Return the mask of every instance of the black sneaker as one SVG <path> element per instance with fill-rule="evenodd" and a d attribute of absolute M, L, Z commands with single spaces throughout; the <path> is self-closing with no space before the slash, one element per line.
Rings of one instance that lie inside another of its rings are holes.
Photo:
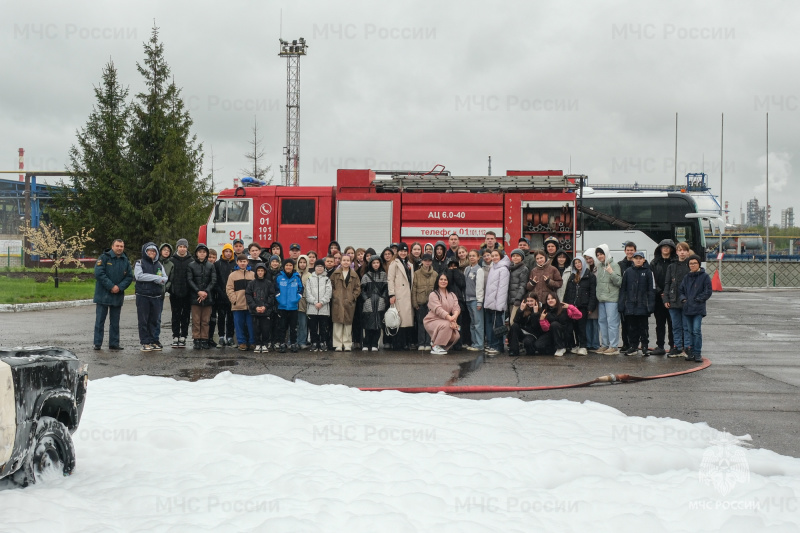
<path fill-rule="evenodd" d="M 152 344 L 153 351 L 162 351 L 163 349 L 163 347 L 161 343 L 159 342 L 155 342 L 157 343 Z"/>
<path fill-rule="evenodd" d="M 101 350 L 101 345 L 93 345 L 94 350 Z"/>
<path fill-rule="evenodd" d="M 280 344 L 279 352 L 282 353 L 286 353 L 287 347 L 287 345 L 282 343 L 283 344 Z"/>
<path fill-rule="evenodd" d="M 661 346 L 658 346 L 658 347 L 650 352 L 651 355 L 658 356 L 665 355 L 666 353 L 665 349 Z"/>
<path fill-rule="evenodd" d="M 290 347 L 290 351 L 293 353 L 297 353 L 299 349 L 298 345 L 296 344 L 292 344 Z"/>
<path fill-rule="evenodd" d="M 647 348 L 643 348 L 642 351 L 642 356 L 645 357 L 649 357 L 652 353 L 653 355 L 655 351 L 648 350 Z"/>
<path fill-rule="evenodd" d="M 681 354 L 681 350 L 674 346 L 670 349 L 670 350 L 667 355 L 672 358 L 679 356 Z"/>
<path fill-rule="evenodd" d="M 180 347 L 180 339 L 177 337 L 173 337 L 172 346 L 174 348 Z"/>
<path fill-rule="evenodd" d="M 115 351 L 119 351 L 124 350 L 124 347 L 117 345 L 113 346 L 109 346 L 109 349 Z"/>
<path fill-rule="evenodd" d="M 629 356 L 636 354 L 638 351 L 638 349 L 634 347 L 629 347 L 628 349 L 621 353 L 624 353 L 624 355 Z"/>

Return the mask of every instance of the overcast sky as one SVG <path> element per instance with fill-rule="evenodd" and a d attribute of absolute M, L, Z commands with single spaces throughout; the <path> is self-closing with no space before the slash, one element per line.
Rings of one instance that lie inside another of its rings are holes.
<path fill-rule="evenodd" d="M 194 129 L 205 150 L 205 173 L 210 171 L 212 149 L 217 186 L 230 186 L 244 165 L 254 118 L 260 123 L 267 159 L 278 182 L 285 136 L 286 60 L 277 56 L 281 29 L 284 39 L 306 38 L 309 48 L 301 63 L 301 185 L 334 185 L 337 168 L 428 169 L 439 162 L 456 175 L 486 175 L 489 154 L 494 175 L 509 169 L 564 169 L 587 174 L 591 183 L 672 183 L 676 111 L 678 115 L 678 182 L 688 172 L 707 171 L 714 193 L 719 193 L 721 165 L 724 172 L 724 195 L 737 222 L 740 204 L 755 196 L 764 204 L 766 148 L 765 114 L 770 112 L 769 179 L 773 223 L 780 222 L 780 209 L 793 206 L 800 190 L 793 173 L 800 135 L 800 72 L 797 68 L 799 7 L 793 2 L 654 2 L 650 1 L 570 2 L 385 2 L 316 0 L 299 2 L 55 2 L 1 2 L 0 49 L 4 74 L 0 89 L 0 169 L 17 169 L 17 148 L 25 148 L 27 169 L 63 170 L 77 129 L 84 125 L 94 103 L 93 86 L 100 83 L 102 66 L 111 58 L 132 95 L 144 88 L 136 67 L 154 23 L 159 27 L 167 61 L 194 119 Z M 720 114 L 725 113 L 724 165 L 720 163 Z"/>

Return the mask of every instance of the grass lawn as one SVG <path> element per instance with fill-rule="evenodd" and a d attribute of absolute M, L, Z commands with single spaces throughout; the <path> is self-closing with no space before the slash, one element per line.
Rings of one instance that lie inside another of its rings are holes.
<path fill-rule="evenodd" d="M 55 289 L 53 281 L 38 283 L 33 279 L 27 278 L 11 278 L 4 276 L 0 276 L 0 304 L 10 304 L 31 303 L 89 299 L 93 298 L 94 293 L 95 281 L 91 280 L 77 282 L 60 280 L 59 289 Z M 133 283 L 126 292 L 126 294 L 133 294 Z"/>

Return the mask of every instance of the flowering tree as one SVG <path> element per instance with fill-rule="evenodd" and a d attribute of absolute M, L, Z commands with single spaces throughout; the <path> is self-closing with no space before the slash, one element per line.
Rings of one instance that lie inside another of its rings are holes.
<path fill-rule="evenodd" d="M 31 249 L 25 251 L 30 255 L 45 256 L 53 261 L 55 288 L 59 287 L 58 268 L 66 264 L 77 263 L 81 269 L 83 266 L 78 259 L 88 242 L 94 241 L 90 236 L 93 230 L 81 228 L 78 234 L 65 238 L 62 227 L 43 223 L 36 228 L 32 228 L 28 225 L 18 228 L 30 244 Z"/>

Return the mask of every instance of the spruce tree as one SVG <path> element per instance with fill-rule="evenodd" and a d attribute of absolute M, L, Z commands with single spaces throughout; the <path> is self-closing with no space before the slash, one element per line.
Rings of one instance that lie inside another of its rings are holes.
<path fill-rule="evenodd" d="M 264 158 L 265 152 L 261 147 L 262 139 L 259 138 L 259 134 L 257 121 L 254 117 L 254 124 L 252 130 L 253 136 L 253 140 L 249 141 L 251 147 L 251 151 L 243 154 L 248 161 L 248 165 L 240 170 L 241 177 L 249 176 L 259 180 L 265 181 L 267 185 L 272 184 L 272 175 L 266 176 L 271 169 L 271 165 L 264 166 L 260 161 Z"/>
<path fill-rule="evenodd" d="M 133 221 L 142 239 L 173 243 L 179 238 L 194 240 L 199 226 L 207 218 L 211 201 L 205 181 L 201 175 L 203 158 L 202 146 L 191 132 L 192 120 L 181 97 L 181 91 L 176 85 L 164 56 L 164 48 L 158 37 L 158 28 L 154 27 L 149 41 L 144 44 L 145 57 L 143 65 L 137 62 L 137 69 L 144 79 L 145 90 L 137 94 L 131 105 L 132 110 L 129 141 L 131 176 L 126 183 L 123 192 L 130 200 L 121 206 L 125 219 Z"/>
<path fill-rule="evenodd" d="M 127 140 L 129 111 L 126 101 L 128 90 L 120 85 L 113 61 L 109 61 L 102 70 L 102 80 L 99 86 L 94 87 L 96 102 L 85 126 L 76 132 L 77 142 L 70 148 L 68 170 L 73 174 L 66 182 L 62 181 L 63 190 L 54 189 L 54 208 L 47 211 L 55 225 L 63 227 L 65 234 L 76 234 L 84 227 L 93 228 L 94 243 L 87 246 L 87 252 L 96 253 L 108 248 L 114 239 L 123 238 L 128 244 L 131 233 L 124 220 L 115 215 L 120 205 L 128 201 L 120 193 L 128 179 L 129 173 Z"/>

